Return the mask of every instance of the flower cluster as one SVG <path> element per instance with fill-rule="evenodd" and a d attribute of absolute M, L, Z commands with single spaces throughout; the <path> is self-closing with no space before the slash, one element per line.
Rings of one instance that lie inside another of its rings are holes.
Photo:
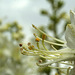
<path fill-rule="evenodd" d="M 49 61 L 45 63 L 42 62 L 42 60 L 38 61 L 40 62 L 36 64 L 39 66 L 43 67 L 46 66 L 51 67 L 53 66 L 49 66 L 53 63 L 54 63 L 62 61 L 75 61 L 75 25 L 74 27 L 75 23 L 75 13 L 72 11 L 70 11 L 71 24 L 68 24 L 66 28 L 65 37 L 66 41 L 63 41 L 53 37 L 49 35 L 48 35 L 42 31 L 34 25 L 32 25 L 35 29 L 42 33 L 42 38 L 41 38 L 35 34 L 34 33 L 35 39 L 35 40 L 37 43 L 37 48 L 33 45 L 30 43 L 26 44 L 28 45 L 21 43 L 23 44 L 19 44 L 20 46 L 21 53 L 24 55 L 33 56 L 38 56 L 46 59 L 47 60 Z M 51 51 L 47 49 L 44 43 L 47 43 L 51 45 L 54 50 L 55 51 L 51 50 Z M 56 43 L 54 42 L 45 40 L 46 37 L 48 37 L 55 41 L 59 42 L 61 43 Z M 63 47 L 62 49 L 58 50 L 53 46 L 55 45 Z M 44 49 L 40 49 L 39 41 L 42 41 L 42 44 Z M 67 70 L 67 75 L 68 75 L 68 71 Z M 59 67 L 54 67 L 57 68 Z M 69 67 L 68 70 L 70 69 Z"/>

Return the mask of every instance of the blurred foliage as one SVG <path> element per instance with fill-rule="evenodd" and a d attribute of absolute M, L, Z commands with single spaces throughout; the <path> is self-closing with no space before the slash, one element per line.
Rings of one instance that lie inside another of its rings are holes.
<path fill-rule="evenodd" d="M 17 22 L 15 22 L 11 24 L 9 23 L 4 26 L 1 26 L 0 29 L 0 33 L 3 34 L 7 32 L 11 35 L 11 38 L 9 39 L 12 39 L 18 42 L 20 40 L 24 37 L 24 36 L 22 32 L 22 27 L 20 25 L 19 26 Z"/>
<path fill-rule="evenodd" d="M 20 56 L 18 44 L 24 37 L 22 30 L 22 28 L 17 22 L 9 23 L 5 25 L 2 25 L 2 21 L 0 19 L 0 75 L 24 75 L 24 69 L 20 69 L 23 68 L 23 65 L 21 56 Z"/>

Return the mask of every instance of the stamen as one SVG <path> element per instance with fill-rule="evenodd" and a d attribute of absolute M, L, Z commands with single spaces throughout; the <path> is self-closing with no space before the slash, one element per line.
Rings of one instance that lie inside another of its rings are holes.
<path fill-rule="evenodd" d="M 73 66 L 73 64 L 67 63 L 58 62 L 61 64 L 69 65 Z"/>
<path fill-rule="evenodd" d="M 22 47 L 22 43 L 20 43 L 19 46 Z"/>
<path fill-rule="evenodd" d="M 39 42 L 40 40 L 37 36 L 35 40 L 37 43 L 38 50 L 39 48 L 40 50 L 39 46 Z"/>
<path fill-rule="evenodd" d="M 46 37 L 45 35 L 42 35 L 42 44 L 45 50 L 48 51 L 49 51 L 45 46 L 44 41 Z"/>
<path fill-rule="evenodd" d="M 32 47 L 30 46 L 29 45 L 28 49 L 32 50 Z"/>
<path fill-rule="evenodd" d="M 71 68 L 70 66 L 67 70 L 67 74 L 65 75 L 69 75 L 69 71 Z"/>
<path fill-rule="evenodd" d="M 53 39 L 62 43 L 66 43 L 66 42 L 53 37 L 49 35 L 48 35 L 39 29 L 34 25 L 32 24 L 33 27 L 43 34 Z"/>
<path fill-rule="evenodd" d="M 54 60 L 47 63 L 45 63 L 41 64 L 37 63 L 38 66 L 43 67 L 47 67 L 52 64 L 58 62 L 65 60 L 67 58 L 57 58 L 59 59 L 54 59 Z"/>
<path fill-rule="evenodd" d="M 32 44 L 29 42 L 28 45 L 29 46 Z"/>
<path fill-rule="evenodd" d="M 63 44 L 53 43 L 55 42 L 50 42 L 46 40 L 44 40 L 44 42 L 55 45 L 59 46 L 63 46 L 65 47 L 67 46 Z M 34 36 L 40 39 L 41 41 L 42 39 L 35 34 L 34 35 Z"/>
<path fill-rule="evenodd" d="M 42 37 L 43 41 L 44 39 L 45 41 L 46 35 L 43 34 Z"/>
<path fill-rule="evenodd" d="M 57 67 L 47 66 L 53 69 L 69 69 L 67 68 Z"/>
<path fill-rule="evenodd" d="M 51 46 L 56 52 L 57 50 L 52 44 Z"/>
<path fill-rule="evenodd" d="M 23 48 L 20 48 L 21 53 L 23 50 Z"/>
<path fill-rule="evenodd" d="M 39 42 L 40 40 L 37 36 L 35 40 L 35 41 Z"/>
<path fill-rule="evenodd" d="M 37 46 L 39 50 L 40 49 L 39 44 L 39 42 L 37 42 Z"/>
<path fill-rule="evenodd" d="M 39 60 L 39 63 L 42 63 L 42 60 Z"/>

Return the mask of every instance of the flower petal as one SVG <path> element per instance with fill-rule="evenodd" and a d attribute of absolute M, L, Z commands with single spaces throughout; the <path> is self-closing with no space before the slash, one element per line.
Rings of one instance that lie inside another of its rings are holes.
<path fill-rule="evenodd" d="M 74 13 L 71 9 L 70 11 L 70 16 L 72 26 L 73 25 L 75 25 L 75 11 Z"/>
<path fill-rule="evenodd" d="M 67 42 L 67 46 L 72 49 L 75 49 L 75 29 L 71 26 L 73 25 L 68 24 L 70 25 L 67 25 L 65 34 L 65 38 Z"/>
<path fill-rule="evenodd" d="M 65 34 L 65 38 L 67 42 L 67 46 L 72 49 L 75 49 L 75 11 L 74 13 L 71 9 L 70 11 L 70 14 L 71 24 L 67 25 L 67 26 Z"/>

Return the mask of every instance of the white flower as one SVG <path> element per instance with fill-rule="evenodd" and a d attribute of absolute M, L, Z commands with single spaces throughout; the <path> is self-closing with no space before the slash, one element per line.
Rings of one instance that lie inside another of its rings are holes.
<path fill-rule="evenodd" d="M 45 33 L 33 25 L 32 24 L 33 27 L 44 35 L 43 38 L 38 37 L 35 33 L 34 36 L 36 37 L 37 47 L 39 48 L 36 48 L 32 45 L 29 43 L 28 46 L 24 47 L 26 46 L 21 46 L 21 48 L 20 49 L 22 54 L 24 55 L 39 56 L 44 58 L 48 60 L 51 60 L 46 63 L 41 64 L 43 63 L 39 64 L 38 62 L 37 65 L 42 66 L 46 66 L 51 67 L 50 64 L 62 61 L 75 61 L 75 13 L 72 11 L 70 11 L 70 14 L 71 24 L 68 24 L 66 28 L 65 36 L 66 42 L 58 39 L 50 36 Z M 53 48 L 55 51 L 51 51 L 46 48 L 44 42 L 51 44 Z M 45 36 L 49 37 L 54 40 L 61 43 L 62 44 L 52 42 L 50 41 L 45 40 Z M 59 50 L 55 49 L 53 45 L 62 46 L 63 48 Z M 40 47 L 39 42 L 41 39 L 42 43 L 42 44 L 44 48 L 44 50 L 42 49 L 40 49 L 39 45 Z"/>

